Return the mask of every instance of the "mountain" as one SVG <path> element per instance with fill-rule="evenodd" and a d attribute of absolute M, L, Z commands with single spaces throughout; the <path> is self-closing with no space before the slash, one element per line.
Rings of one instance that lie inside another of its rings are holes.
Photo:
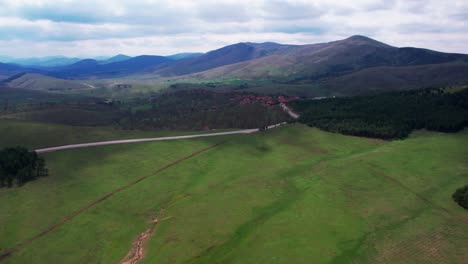
<path fill-rule="evenodd" d="M 266 43 L 240 43 L 228 46 L 215 50 L 194 58 L 188 58 L 179 60 L 169 64 L 154 72 L 155 75 L 164 76 L 173 76 L 182 75 L 199 72 L 226 65 L 247 61 L 276 54 L 285 53 L 296 46 L 290 45 L 285 45 L 268 42 Z"/>
<path fill-rule="evenodd" d="M 137 73 L 141 74 L 147 72 L 151 72 L 161 64 L 171 62 L 171 59 L 161 56 L 142 55 L 125 60 L 107 63 L 103 64 L 98 61 L 91 59 L 82 60 L 76 63 L 62 67 L 53 69 L 51 73 L 54 77 L 75 79 L 82 78 L 106 78 L 126 76 Z"/>
<path fill-rule="evenodd" d="M 60 79 L 47 76 L 41 74 L 33 73 L 22 73 L 17 75 L 13 76 L 8 79 L 3 81 L 2 85 L 13 88 L 18 88 L 31 90 L 52 91 L 62 91 L 71 90 L 88 89 L 93 87 L 91 86 L 73 81 Z"/>
<path fill-rule="evenodd" d="M 468 62 L 468 55 L 443 53 L 424 49 L 410 48 L 396 48 L 363 36 L 354 36 L 343 40 L 319 44 L 297 46 L 289 52 L 284 54 L 278 54 L 214 69 L 198 74 L 197 77 L 212 78 L 241 78 L 245 79 L 266 78 L 282 78 L 290 81 L 301 80 L 307 80 L 314 81 L 323 78 L 327 78 L 368 68 L 382 66 L 404 66 L 445 63 L 459 61 L 463 61 Z"/>
<path fill-rule="evenodd" d="M 229 64 L 204 71 L 184 76 L 180 79 L 219 80 L 241 79 L 246 81 L 267 79 L 284 86 L 288 85 L 294 89 L 319 89 L 329 95 L 352 95 L 378 91 L 415 89 L 438 85 L 447 85 L 468 84 L 468 55 L 445 53 L 424 49 L 407 47 L 399 48 L 362 36 L 353 36 L 347 39 L 325 43 L 291 46 L 273 51 L 268 55 L 255 57 L 243 57 L 241 62 Z M 168 76 L 167 69 L 163 68 L 155 72 L 156 76 Z M 185 70 L 180 68 L 176 73 L 190 72 L 190 64 Z M 307 86 L 316 88 L 297 88 L 297 85 Z M 226 60 L 233 63 L 236 59 Z M 179 68 L 185 65 L 178 64 Z"/>
<path fill-rule="evenodd" d="M 61 56 L 37 57 L 39 58 L 17 58 L 9 57 L 5 56 L 7 57 L 0 57 L 0 61 L 5 63 L 16 64 L 21 66 L 34 67 L 42 68 L 49 67 L 54 67 L 66 65 L 74 63 L 82 59 L 77 58 L 72 58 Z"/>
<path fill-rule="evenodd" d="M 115 56 L 114 56 L 105 60 L 100 61 L 101 64 L 106 64 L 115 62 L 124 61 L 129 59 L 133 57 L 131 57 L 126 55 L 120 54 Z"/>
<path fill-rule="evenodd" d="M 342 40 L 323 43 L 303 45 L 287 45 L 270 42 L 262 43 L 254 43 L 244 42 L 231 45 L 203 54 L 176 54 L 168 57 L 143 55 L 131 58 L 124 55 L 118 55 L 103 62 L 93 59 L 82 60 L 69 65 L 51 68 L 47 68 L 47 72 L 36 72 L 64 79 L 80 79 L 119 78 L 130 76 L 136 80 L 144 77 L 146 82 L 152 78 L 169 77 L 181 80 L 198 80 L 220 81 L 236 79 L 251 81 L 267 80 L 278 86 L 264 87 L 263 91 L 281 92 L 282 87 L 303 92 L 307 89 L 315 89 L 329 95 L 347 95 L 362 94 L 378 91 L 414 89 L 437 85 L 455 85 L 468 83 L 468 55 L 437 52 L 432 50 L 408 47 L 398 48 L 364 36 L 353 36 Z M 7 64 L 0 64 L 0 76 L 6 77 L 23 72 L 35 72 L 30 69 Z"/>
<path fill-rule="evenodd" d="M 178 60 L 190 58 L 195 58 L 200 56 L 204 54 L 205 53 L 180 53 L 176 54 L 167 56 L 166 57 L 173 60 Z"/>

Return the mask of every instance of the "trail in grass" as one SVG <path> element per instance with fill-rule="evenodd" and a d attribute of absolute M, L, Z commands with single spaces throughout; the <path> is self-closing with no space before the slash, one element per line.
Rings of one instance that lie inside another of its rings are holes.
<path fill-rule="evenodd" d="M 210 146 L 199 150 L 189 155 L 179 159 L 160 168 L 151 174 L 142 177 L 107 194 L 67 217 L 60 222 L 46 229 L 38 234 L 27 240 L 4 252 L 0 254 L 0 261 L 4 260 L 9 257 L 14 253 L 18 251 L 36 240 L 52 232 L 66 223 L 72 220 L 98 204 L 118 193 L 123 191 L 152 176 L 153 176 L 175 165 L 200 154 L 216 147 L 220 145 L 226 143 L 223 141 Z"/>

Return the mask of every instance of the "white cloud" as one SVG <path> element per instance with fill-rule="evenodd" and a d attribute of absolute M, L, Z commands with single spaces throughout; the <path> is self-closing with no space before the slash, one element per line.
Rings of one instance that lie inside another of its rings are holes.
<path fill-rule="evenodd" d="M 181 0 L 176 1 L 154 0 L 133 1 L 129 0 L 114 1 L 108 0 L 0 0 L 0 54 L 17 56 L 50 55 L 60 54 L 89 56 L 100 55 L 111 55 L 116 53 L 141 54 L 167 54 L 188 51 L 205 51 L 241 41 L 270 41 L 301 44 L 335 40 L 355 34 L 362 34 L 398 46 L 416 46 L 451 52 L 461 52 L 468 53 L 468 46 L 462 44 L 467 40 L 468 24 L 468 1 L 456 0 L 445 3 L 438 0 L 357 0 L 350 1 L 306 0 L 199 0 L 195 1 Z"/>

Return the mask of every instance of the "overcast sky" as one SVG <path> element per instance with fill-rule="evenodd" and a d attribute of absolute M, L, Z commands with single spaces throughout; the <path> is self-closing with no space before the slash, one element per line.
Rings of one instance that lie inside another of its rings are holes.
<path fill-rule="evenodd" d="M 181 0 L 166 1 L 162 0 L 123 0 L 119 1 L 105 0 L 0 0 L 0 54 L 19 57 L 31 57 L 57 55 L 87 57 L 122 53 L 130 55 L 150 54 L 167 55 L 182 52 L 204 52 L 230 44 L 241 42 L 262 42 L 269 41 L 293 44 L 304 44 L 331 41 L 345 38 L 352 35 L 365 35 L 395 46 L 411 46 L 428 48 L 448 52 L 468 53 L 468 0 L 342 0 L 338 1 L 324 0 Z"/>

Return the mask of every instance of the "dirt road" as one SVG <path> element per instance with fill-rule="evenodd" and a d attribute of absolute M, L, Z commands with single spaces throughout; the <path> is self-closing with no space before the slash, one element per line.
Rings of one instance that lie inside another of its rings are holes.
<path fill-rule="evenodd" d="M 181 136 L 158 137 L 152 138 L 148 138 L 132 139 L 120 140 L 106 141 L 87 143 L 66 145 L 46 148 L 38 149 L 34 150 L 38 153 L 42 153 L 58 151 L 62 150 L 71 149 L 90 147 L 107 145 L 120 144 L 133 143 L 155 141 L 160 141 L 171 140 L 184 139 L 205 137 L 220 136 L 224 135 L 241 134 L 248 134 L 260 131 L 257 129 L 246 129 L 244 130 L 240 130 L 234 131 L 203 134 L 187 135 Z M 274 125 L 267 128 L 272 128 L 278 125 Z"/>
<path fill-rule="evenodd" d="M 300 116 L 296 113 L 291 110 L 286 104 L 282 103 L 281 102 L 280 107 L 294 119 L 298 119 Z"/>
<path fill-rule="evenodd" d="M 249 134 L 259 132 L 259 129 L 243 129 L 245 130 L 240 130 L 225 132 L 210 133 L 204 134 L 199 134 L 178 136 L 160 137 L 150 138 L 128 139 L 122 140 L 104 141 L 88 143 L 76 144 L 67 145 L 45 148 L 34 150 L 38 153 L 53 152 L 63 150 L 81 148 L 99 146 L 118 144 L 134 143 L 156 141 L 160 141 L 173 140 L 206 137 L 221 136 L 225 135 L 242 134 Z M 268 126 L 266 129 L 270 129 L 278 127 L 287 123 L 285 122 Z"/>

